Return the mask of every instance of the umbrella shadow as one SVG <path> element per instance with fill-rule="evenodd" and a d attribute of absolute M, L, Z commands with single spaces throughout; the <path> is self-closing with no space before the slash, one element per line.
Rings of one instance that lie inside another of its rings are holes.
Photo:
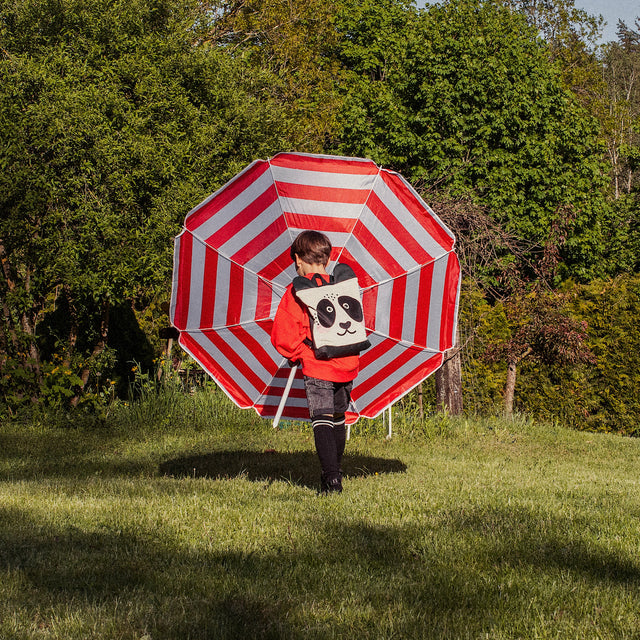
<path fill-rule="evenodd" d="M 316 454 L 309 451 L 288 452 L 235 450 L 214 452 L 208 454 L 178 458 L 161 463 L 159 470 L 162 475 L 174 477 L 185 477 L 225 479 L 240 476 L 245 477 L 252 481 L 286 481 L 306 487 L 316 488 L 319 479 L 320 467 Z M 351 454 L 345 454 L 342 466 L 344 475 L 351 478 L 392 473 L 405 473 L 407 468 L 401 460 Z"/>

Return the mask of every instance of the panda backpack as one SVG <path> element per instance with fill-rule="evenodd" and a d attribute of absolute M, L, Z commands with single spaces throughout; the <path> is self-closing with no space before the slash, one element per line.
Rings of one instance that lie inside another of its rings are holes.
<path fill-rule="evenodd" d="M 293 279 L 293 289 L 298 300 L 305 306 L 310 318 L 312 341 L 308 346 L 312 347 L 317 359 L 326 360 L 337 357 L 356 355 L 371 346 L 366 334 L 359 284 L 353 270 L 346 264 L 337 264 L 328 284 L 319 274 L 314 274 L 311 279 L 301 276 Z"/>

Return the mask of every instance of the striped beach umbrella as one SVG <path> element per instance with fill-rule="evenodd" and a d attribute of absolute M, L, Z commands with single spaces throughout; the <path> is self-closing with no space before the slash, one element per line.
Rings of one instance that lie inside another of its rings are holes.
<path fill-rule="evenodd" d="M 402 176 L 365 159 L 283 152 L 268 160 L 257 160 L 187 214 L 182 233 L 175 240 L 173 281 L 170 314 L 173 325 L 180 331 L 179 342 L 239 407 L 255 409 L 260 416 L 274 417 L 291 371 L 286 360 L 272 347 L 269 335 L 280 299 L 296 274 L 289 252 L 292 241 L 302 230 L 311 229 L 325 233 L 334 245 L 328 271 L 339 261 L 354 268 L 362 293 L 365 322 L 371 347 L 361 354 L 361 368 L 353 388 L 348 424 L 355 422 L 359 416 L 374 417 L 419 384 L 442 364 L 444 351 L 453 347 L 459 298 L 460 268 L 454 249 L 454 236 Z M 302 375 L 296 372 L 282 416 L 288 419 L 309 419 Z"/>

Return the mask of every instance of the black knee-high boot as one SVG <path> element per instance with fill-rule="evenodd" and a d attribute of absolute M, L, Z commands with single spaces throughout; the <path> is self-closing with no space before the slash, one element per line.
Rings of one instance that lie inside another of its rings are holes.
<path fill-rule="evenodd" d="M 316 449 L 320 462 L 322 471 L 321 476 L 321 491 L 324 493 L 342 490 L 340 475 L 340 469 L 337 454 L 337 450 L 332 417 L 326 416 L 322 416 L 313 419 L 312 424 Z"/>

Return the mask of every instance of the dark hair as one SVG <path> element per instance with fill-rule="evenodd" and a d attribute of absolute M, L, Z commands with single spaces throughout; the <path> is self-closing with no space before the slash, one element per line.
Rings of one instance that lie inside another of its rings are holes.
<path fill-rule="evenodd" d="M 297 236 L 292 245 L 290 251 L 291 259 L 295 261 L 295 255 L 297 254 L 301 260 L 309 264 L 319 264 L 326 265 L 329 261 L 332 248 L 331 242 L 327 236 L 317 231 L 308 230 L 302 232 Z"/>

